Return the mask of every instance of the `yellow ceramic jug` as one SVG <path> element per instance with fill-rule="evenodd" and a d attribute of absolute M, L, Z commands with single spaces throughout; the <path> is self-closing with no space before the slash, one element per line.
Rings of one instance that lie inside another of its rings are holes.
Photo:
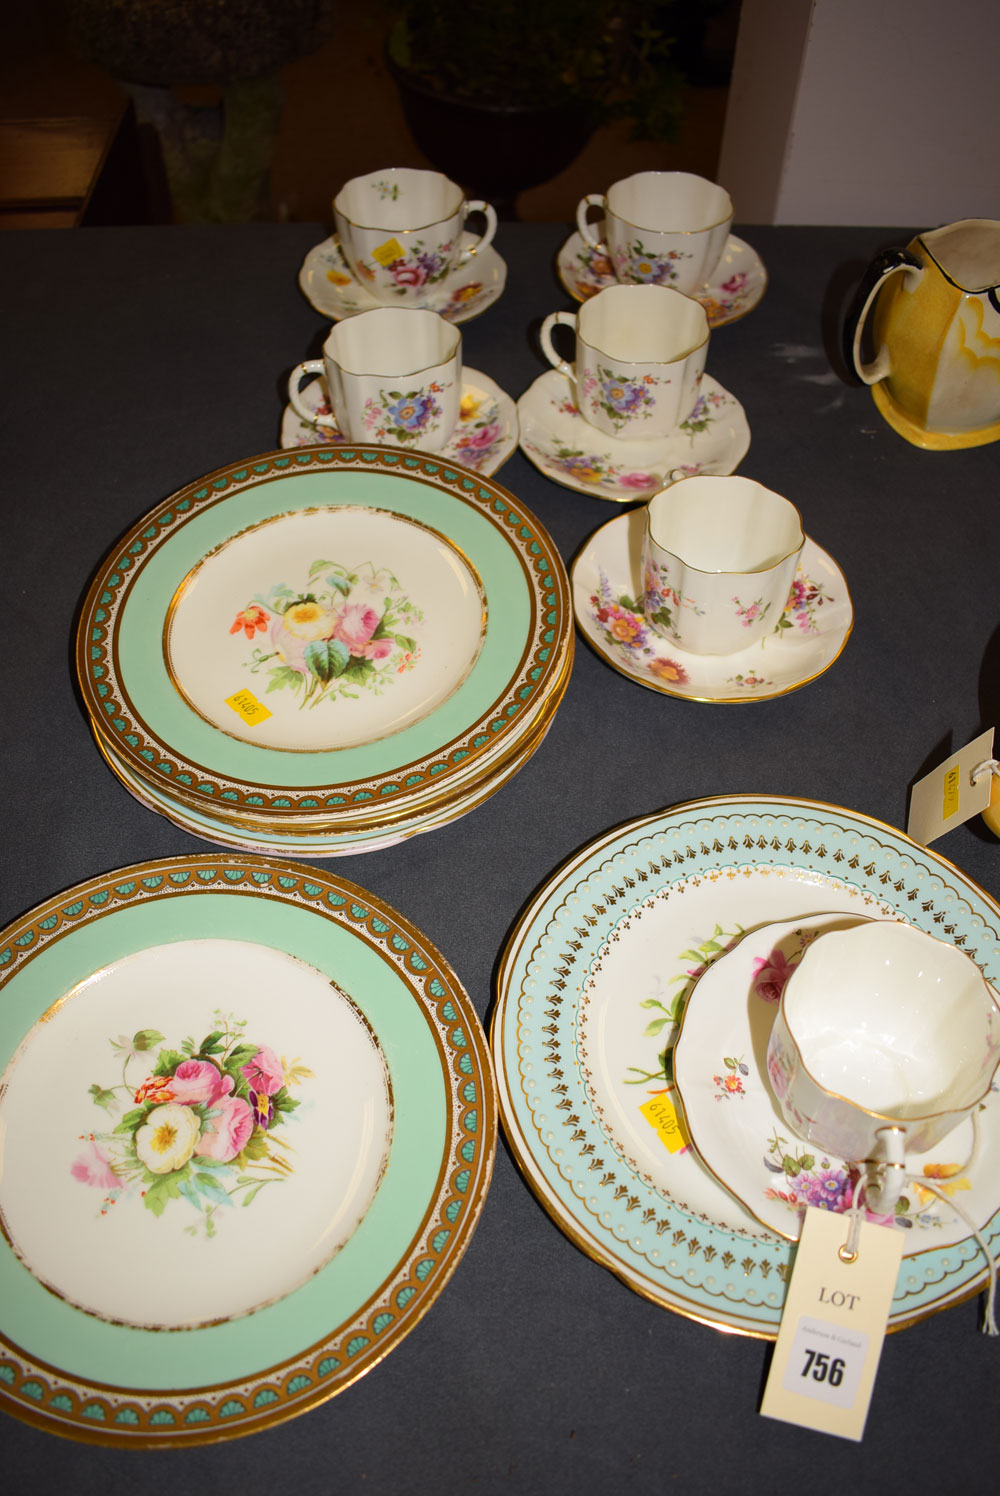
<path fill-rule="evenodd" d="M 904 250 L 890 250 L 877 257 L 867 271 L 845 329 L 845 354 L 863 381 L 871 386 L 875 403 L 887 422 L 909 441 L 924 448 L 949 449 L 975 446 L 1000 439 L 1000 221 L 968 219 L 918 235 Z M 861 338 L 873 305 L 872 330 L 876 355 L 869 364 L 862 361 Z"/>

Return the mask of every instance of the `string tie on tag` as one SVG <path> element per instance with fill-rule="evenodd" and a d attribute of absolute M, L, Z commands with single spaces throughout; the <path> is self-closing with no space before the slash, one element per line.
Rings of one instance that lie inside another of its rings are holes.
<path fill-rule="evenodd" d="M 984 1235 L 960 1204 L 927 1176 L 907 1174 L 904 1178 L 905 1183 L 918 1183 L 921 1189 L 933 1194 L 962 1220 L 975 1240 L 986 1261 L 988 1273 L 982 1332 L 994 1338 L 999 1334 L 996 1318 L 996 1264 L 994 1255 Z M 863 1201 L 868 1182 L 862 1175 L 847 1213 L 849 1217 L 848 1239 L 838 1251 L 842 1261 L 849 1262 L 857 1260 Z M 979 1116 L 972 1115 L 973 1143 L 968 1159 L 959 1169 L 964 1174 L 972 1165 L 978 1153 L 980 1141 Z M 989 760 L 993 772 L 1000 775 L 1000 762 Z"/>
<path fill-rule="evenodd" d="M 982 776 L 987 772 L 1000 778 L 1000 761 L 994 758 L 990 758 L 982 761 L 970 770 L 970 784 L 975 785 Z"/>

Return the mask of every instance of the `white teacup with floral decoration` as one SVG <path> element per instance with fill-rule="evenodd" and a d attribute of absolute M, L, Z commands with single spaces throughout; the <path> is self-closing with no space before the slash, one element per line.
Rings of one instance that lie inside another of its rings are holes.
<path fill-rule="evenodd" d="M 576 405 L 586 421 L 608 435 L 630 440 L 667 437 L 694 407 L 707 354 L 709 334 L 707 315 L 699 303 L 668 288 L 656 286 L 613 286 L 603 289 L 576 312 L 556 312 L 545 318 L 540 335 L 541 347 L 552 365 L 576 385 Z M 558 324 L 573 328 L 576 335 L 575 366 L 559 356 L 553 344 L 552 333 Z"/>
<path fill-rule="evenodd" d="M 387 303 L 402 300 L 413 306 L 421 306 L 445 278 L 492 242 L 497 226 L 495 209 L 483 200 L 466 200 L 461 187 L 439 172 L 408 168 L 391 168 L 351 179 L 340 189 L 333 202 L 334 221 L 344 259 L 353 274 L 377 300 Z M 468 217 L 475 212 L 485 215 L 485 230 L 476 242 L 463 247 L 463 231 Z"/>
<path fill-rule="evenodd" d="M 624 283 L 648 283 L 668 285 L 689 295 L 709 281 L 725 248 L 733 218 L 733 206 L 728 193 L 719 185 L 692 173 L 644 171 L 617 182 L 605 194 L 588 194 L 577 206 L 577 228 L 586 244 L 609 259 L 617 279 Z M 599 240 L 587 215 L 591 206 L 600 208 L 604 216 L 605 241 Z"/>
<path fill-rule="evenodd" d="M 785 1121 L 799 1138 L 852 1163 L 867 1163 L 866 1205 L 874 1213 L 890 1214 L 904 1185 L 907 1155 L 927 1152 L 985 1100 L 1000 1059 L 1000 1009 L 978 966 L 963 951 L 912 926 L 890 921 L 872 921 L 847 930 L 822 933 L 808 948 L 784 988 L 767 1049 L 768 1079 Z"/>
<path fill-rule="evenodd" d="M 336 428 L 349 440 L 412 446 L 425 451 L 441 451 L 458 421 L 462 382 L 461 334 L 457 328 L 430 310 L 383 307 L 373 309 L 335 324 L 323 345 L 323 358 L 301 362 L 289 378 L 288 395 L 295 412 L 307 423 Z M 318 414 L 306 406 L 299 391 L 302 380 L 308 375 L 321 375 L 327 384 L 332 415 Z"/>
<path fill-rule="evenodd" d="M 730 655 L 746 648 L 777 627 L 789 597 L 805 538 L 798 511 L 790 501 L 749 478 L 696 476 L 682 479 L 654 495 L 647 505 L 642 551 L 643 603 L 647 623 L 654 631 L 694 655 Z"/>

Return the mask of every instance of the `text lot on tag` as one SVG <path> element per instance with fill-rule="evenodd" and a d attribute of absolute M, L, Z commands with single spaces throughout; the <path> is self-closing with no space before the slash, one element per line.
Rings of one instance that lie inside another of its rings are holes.
<path fill-rule="evenodd" d="M 846 1215 L 810 1207 L 806 1208 L 782 1318 L 760 1410 L 762 1415 L 859 1441 L 863 1432 L 902 1256 L 904 1237 L 902 1230 L 860 1221 L 855 1255 L 845 1253 L 852 1220 Z"/>

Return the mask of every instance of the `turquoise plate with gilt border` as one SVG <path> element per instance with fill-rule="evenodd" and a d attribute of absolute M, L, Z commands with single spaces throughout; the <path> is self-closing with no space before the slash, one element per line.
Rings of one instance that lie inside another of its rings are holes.
<path fill-rule="evenodd" d="M 83 1440 L 130 1445 L 179 1445 L 234 1437 L 270 1426 L 341 1391 L 385 1356 L 432 1306 L 468 1245 L 488 1189 L 496 1142 L 495 1091 L 486 1039 L 468 997 L 447 962 L 407 920 L 356 884 L 280 860 L 226 855 L 161 859 L 96 877 L 34 909 L 0 932 L 0 1033 L 3 1172 L 0 1178 L 0 1407 L 41 1427 Z M 336 1070 L 341 1046 L 366 1081 Z"/>
<path fill-rule="evenodd" d="M 492 771 L 564 683 L 574 641 L 566 568 L 541 524 L 505 488 L 462 467 L 392 448 L 360 446 L 263 455 L 216 471 L 179 491 L 145 515 L 99 565 L 82 610 L 76 641 L 77 676 L 95 730 L 133 773 L 194 809 L 281 821 L 321 820 L 326 830 L 372 822 L 383 806 L 387 820 L 426 809 Z M 210 712 L 171 665 L 169 637 L 195 593 L 191 578 L 202 579 L 188 645 L 188 676 L 198 673 L 199 637 L 220 662 L 209 683 Z M 297 566 L 288 565 L 291 542 L 269 570 L 269 536 L 318 515 L 344 554 L 314 556 L 305 540 L 298 541 Z M 236 708 L 248 686 L 260 721 L 284 712 L 286 736 L 266 747 Z M 428 704 L 394 719 L 390 709 L 412 676 L 429 682 Z M 400 578 L 379 567 L 384 551 L 364 554 L 371 525 L 388 525 L 389 548 Z M 296 724 L 313 731 L 326 720 L 333 733 L 353 715 L 361 728 L 330 747 L 319 734 L 296 738 Z M 435 673 L 458 633 L 468 645 L 435 698 Z M 273 633 L 293 598 L 299 635 Z M 358 626 L 370 601 L 391 625 Z M 215 617 L 209 603 L 228 590 L 237 601 Z M 225 552 L 251 557 L 243 592 L 239 563 L 225 561 Z M 340 643 L 327 636 L 341 610 Z M 461 622 L 449 627 L 463 598 Z M 403 605 L 419 606 L 417 623 Z M 230 627 L 234 605 L 241 622 Z"/>
<path fill-rule="evenodd" d="M 555 873 L 518 921 L 501 959 L 491 1033 L 501 1119 L 520 1167 L 549 1214 L 581 1249 L 651 1301 L 717 1328 L 768 1338 L 776 1336 L 795 1246 L 765 1229 L 699 1160 L 684 1135 L 672 1066 L 673 1045 L 687 1001 L 698 1003 L 698 975 L 744 933 L 767 923 L 831 910 L 904 921 L 962 948 L 995 986 L 1000 978 L 1000 906 L 949 862 L 890 827 L 859 813 L 808 800 L 759 795 L 711 798 L 683 804 L 614 829 L 584 848 Z M 968 1226 L 945 1205 L 922 1209 L 917 1181 L 889 1327 L 899 1329 L 974 1294 L 987 1280 L 986 1260 Z M 993 1253 L 1000 1243 L 1000 1106 L 994 1097 L 981 1116 L 979 1148 L 966 1181 L 955 1171 L 945 1181 L 970 1202 Z M 740 1057 L 719 1053 L 719 1106 L 739 1106 Z M 774 1188 L 789 1193 L 791 1182 L 779 1168 Z"/>

